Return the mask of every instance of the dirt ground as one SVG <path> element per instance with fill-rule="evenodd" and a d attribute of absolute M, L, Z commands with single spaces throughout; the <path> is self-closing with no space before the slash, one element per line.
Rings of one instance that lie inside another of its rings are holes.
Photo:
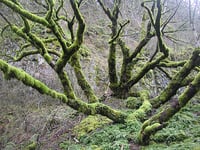
<path fill-rule="evenodd" d="M 6 84 L 0 87 L 0 149 L 8 150 L 17 149 L 22 149 L 34 141 L 38 143 L 38 149 L 59 149 L 59 143 L 65 140 L 76 140 L 74 136 L 72 131 L 73 127 L 81 121 L 84 116 L 83 114 L 79 114 L 75 111 L 59 102 L 47 96 L 40 95 L 39 93 L 28 88 L 23 85 L 19 85 L 20 88 L 13 87 L 12 88 L 13 84 Z"/>

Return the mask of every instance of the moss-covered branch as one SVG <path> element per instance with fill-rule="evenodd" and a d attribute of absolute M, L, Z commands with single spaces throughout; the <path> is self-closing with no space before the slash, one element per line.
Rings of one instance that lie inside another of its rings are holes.
<path fill-rule="evenodd" d="M 18 80 L 23 82 L 24 84 L 33 88 L 40 92 L 41 94 L 45 94 L 51 96 L 51 97 L 60 99 L 65 102 L 67 102 L 67 99 L 65 95 L 57 92 L 56 91 L 49 88 L 43 83 L 40 81 L 34 78 L 30 75 L 21 69 L 19 69 L 15 67 L 10 65 L 1 59 L 0 60 L 0 70 L 3 71 L 5 78 L 8 79 L 14 78 Z"/>
<path fill-rule="evenodd" d="M 56 68 L 57 72 L 61 71 L 66 64 L 74 53 L 78 51 L 83 41 L 83 36 L 85 28 L 85 23 L 83 18 L 79 10 L 78 5 L 76 1 L 70 0 L 71 5 L 74 12 L 74 14 L 78 22 L 78 28 L 76 34 L 75 41 L 68 47 L 66 46 L 66 42 L 62 40 L 65 40 L 63 39 L 58 31 L 58 29 L 54 24 L 54 29 L 52 30 L 56 33 L 53 34 L 57 34 L 58 39 L 61 44 L 63 49 L 63 53 L 61 57 L 58 60 L 56 64 Z"/>
<path fill-rule="evenodd" d="M 151 22 L 151 23 L 153 26 L 155 30 L 158 41 L 158 43 L 160 51 L 164 53 L 164 56 L 165 54 L 167 58 L 169 54 L 169 50 L 164 43 L 162 38 L 161 29 L 161 23 L 162 7 L 161 2 L 162 1 L 158 0 L 156 2 L 157 9 L 157 13 L 156 18 L 155 20 L 154 17 L 150 9 L 146 6 L 144 2 L 142 3 L 142 7 L 144 7 L 147 11 L 149 15 Z"/>
<path fill-rule="evenodd" d="M 186 62 L 187 61 L 172 61 L 168 60 L 164 59 L 166 60 L 160 62 L 158 65 L 158 67 L 164 67 L 171 68 L 175 68 L 183 66 Z"/>
<path fill-rule="evenodd" d="M 20 14 L 21 17 L 24 23 L 24 27 L 21 29 L 16 26 L 11 25 L 11 29 L 19 36 L 32 44 L 27 44 L 22 48 L 26 48 L 29 46 L 33 45 L 38 50 L 31 50 L 27 51 L 27 50 L 22 51 L 15 57 L 15 61 L 19 61 L 25 57 L 30 55 L 37 54 L 41 54 L 49 65 L 56 71 L 64 89 L 64 92 L 68 98 L 75 99 L 76 99 L 76 97 L 70 81 L 68 78 L 67 74 L 63 71 L 63 69 L 66 64 L 70 59 L 74 53 L 78 51 L 83 41 L 83 35 L 85 27 L 85 24 L 78 7 L 79 7 L 80 3 L 76 4 L 78 3 L 75 1 L 70 1 L 75 17 L 73 17 L 73 21 L 76 18 L 78 21 L 78 26 L 77 33 L 75 39 L 73 39 L 72 44 L 68 43 L 67 42 L 65 38 L 63 37 L 62 32 L 59 25 L 54 21 L 54 1 L 52 0 L 48 0 L 47 2 L 48 6 L 48 10 L 46 15 L 46 19 L 48 22 L 50 26 L 50 28 L 52 32 L 55 36 L 57 38 L 53 38 L 53 40 L 44 40 L 40 38 L 35 34 L 31 33 L 31 28 L 29 24 L 29 22 L 24 16 Z M 77 76 L 78 82 L 88 97 L 90 102 L 96 102 L 97 98 L 94 93 L 92 89 L 85 79 L 81 69 L 79 59 L 73 58 L 75 72 Z M 48 42 L 51 42 L 56 39 L 58 41 L 62 48 L 62 53 L 52 50 L 47 49 L 46 45 L 44 45 Z M 50 53 L 55 55 L 58 57 L 58 61 L 54 65 Z M 21 5 L 19 4 L 15 4 L 18 6 L 22 9 L 23 9 Z"/>
<path fill-rule="evenodd" d="M 29 55 L 35 54 L 39 52 L 41 54 L 48 64 L 50 64 L 51 67 L 54 67 L 54 64 L 53 66 L 51 59 L 52 61 L 52 57 L 49 55 L 48 51 L 45 46 L 44 42 L 39 37 L 34 34 L 30 32 L 31 28 L 28 21 L 25 17 L 22 16 L 22 19 L 24 23 L 23 29 L 22 27 L 21 29 L 16 26 L 12 25 L 11 27 L 12 31 L 25 40 L 30 42 L 31 44 L 37 48 L 38 52 L 33 50 L 31 51 L 25 51 L 20 54 L 20 55 L 15 58 L 14 57 L 15 61 L 21 60 L 24 56 L 25 57 Z M 20 7 L 21 9 L 21 6 Z"/>
<path fill-rule="evenodd" d="M 67 97 L 71 99 L 76 99 L 76 96 L 72 87 L 72 85 L 67 74 L 67 73 L 62 70 L 63 71 L 61 71 L 57 74 L 59 78 L 64 89 L 64 92 Z"/>
<path fill-rule="evenodd" d="M 151 38 L 155 36 L 155 34 L 153 33 L 151 33 L 151 23 L 149 22 L 147 26 L 146 33 L 145 37 L 141 40 L 137 46 L 134 51 L 131 55 L 129 59 L 129 61 L 132 61 L 135 57 L 136 59 L 136 56 L 140 53 L 144 46 L 146 46 L 146 45 L 151 39 Z"/>
<path fill-rule="evenodd" d="M 58 72 L 62 71 L 62 70 L 65 66 L 66 64 L 69 60 L 71 56 L 70 54 L 69 56 L 69 50 L 67 46 L 66 41 L 62 35 L 61 30 L 60 32 L 59 27 L 54 20 L 50 19 L 49 21 L 51 25 L 51 29 L 53 33 L 56 37 L 59 43 L 62 48 L 62 53 L 58 60 L 57 61 L 55 65 L 55 70 Z"/>
<path fill-rule="evenodd" d="M 20 61 L 24 58 L 28 56 L 35 55 L 35 54 L 39 54 L 41 53 L 37 50 L 23 50 L 25 51 L 21 51 L 21 52 L 17 54 L 18 55 L 14 57 L 14 61 Z M 61 55 L 60 53 L 54 50 L 48 50 L 48 53 L 54 55 L 58 57 L 62 56 Z"/>
<path fill-rule="evenodd" d="M 45 20 L 51 20 L 53 16 L 54 12 L 54 7 L 55 3 L 54 5 L 54 0 L 46 0 L 46 1 L 48 5 L 48 10 L 45 18 L 47 19 Z"/>
<path fill-rule="evenodd" d="M 161 12 L 162 14 L 162 9 L 161 0 L 157 0 L 156 2 L 157 6 L 157 14 L 155 22 L 155 28 L 157 36 L 160 37 L 161 36 L 161 32 L 160 27 L 161 29 L 161 24 L 160 19 L 161 21 L 161 14 L 162 16 Z"/>
<path fill-rule="evenodd" d="M 139 137 L 140 143 L 144 144 L 148 144 L 149 140 L 149 137 L 157 131 L 161 129 L 167 125 L 166 122 L 175 114 L 182 108 L 186 105 L 191 98 L 200 91 L 200 73 L 198 73 L 195 77 L 193 81 L 191 83 L 185 90 L 178 98 L 179 99 L 173 99 L 169 104 L 167 107 L 157 114 L 156 114 L 149 119 L 143 123 L 142 129 L 141 129 Z M 198 61 L 200 62 L 200 58 Z"/>
<path fill-rule="evenodd" d="M 49 54 L 47 48 L 46 49 L 45 45 L 40 38 L 35 35 L 31 33 L 26 34 L 28 35 L 31 43 L 38 49 L 40 53 L 46 61 L 49 65 L 50 64 L 51 67 L 55 67 L 54 66 L 52 63 L 52 58 Z"/>
<path fill-rule="evenodd" d="M 120 28 L 117 33 L 109 42 L 109 44 L 113 43 L 114 42 L 119 38 L 120 34 L 121 33 L 123 28 L 129 23 L 131 22 L 129 20 L 127 21 L 123 24 L 120 24 Z"/>
<path fill-rule="evenodd" d="M 77 53 L 73 55 L 71 59 L 71 64 L 74 69 L 74 70 L 78 83 L 79 84 L 81 88 L 84 92 L 88 99 L 89 104 L 90 103 L 93 103 L 98 101 L 98 99 L 94 93 L 94 92 L 90 85 L 85 78 L 85 77 L 82 71 L 82 67 L 81 67 L 79 55 Z"/>
<path fill-rule="evenodd" d="M 79 10 L 78 5 L 75 1 L 71 0 L 70 1 L 70 2 L 74 12 L 74 14 L 78 22 L 78 27 L 75 40 L 74 42 L 69 48 L 70 53 L 73 54 L 79 49 L 83 41 L 83 36 L 85 29 L 85 23 L 83 18 Z"/>
<path fill-rule="evenodd" d="M 123 91 L 124 94 L 120 93 L 121 97 L 126 97 L 128 94 L 130 88 L 127 84 L 132 78 L 132 70 L 134 67 L 134 66 L 138 61 L 138 54 L 140 54 L 143 48 L 150 40 L 155 34 L 151 33 L 151 23 L 149 22 L 146 29 L 145 33 L 145 37 L 139 42 L 138 46 L 137 46 L 132 54 L 130 54 L 130 49 L 126 46 L 125 42 L 124 42 L 120 39 L 118 39 L 118 43 L 121 49 L 123 56 L 123 61 L 121 69 L 120 81 L 119 86 L 120 86 L 119 90 L 122 87 L 121 91 Z M 122 90 L 123 88 L 125 90 Z M 119 91 L 118 89 L 117 93 Z"/>
<path fill-rule="evenodd" d="M 156 108 L 160 106 L 162 104 L 169 100 L 170 100 L 171 97 L 174 96 L 179 88 L 182 87 L 182 82 L 186 80 L 183 80 L 190 74 L 191 70 L 195 68 L 196 66 L 200 65 L 200 59 L 199 55 L 200 53 L 200 49 L 196 49 L 193 53 L 192 57 L 188 60 L 179 72 L 175 75 L 166 88 L 162 91 L 160 95 L 155 98 L 151 100 L 151 104 Z"/>
<path fill-rule="evenodd" d="M 17 56 L 14 57 L 14 61 L 20 61 L 24 58 L 31 55 L 39 54 L 39 51 L 37 50 L 29 50 L 27 51 L 28 50 L 20 52 Z"/>
<path fill-rule="evenodd" d="M 105 7 L 105 6 L 101 0 L 98 0 L 98 2 L 103 10 L 110 20 L 112 24 L 111 27 L 111 31 L 112 31 L 111 35 L 111 39 L 109 43 L 110 45 L 109 51 L 108 66 L 109 73 L 110 87 L 114 92 L 118 86 L 118 81 L 116 65 L 116 49 L 117 41 L 116 41 L 119 35 L 120 31 L 118 29 L 118 20 L 119 10 L 119 6 L 121 2 L 122 1 L 117 1 L 113 2 L 115 3 L 112 9 L 112 10 Z"/>
<path fill-rule="evenodd" d="M 175 11 L 166 19 L 167 20 L 163 22 L 161 26 L 162 26 L 161 33 L 165 34 L 164 33 L 164 31 L 167 26 L 174 17 L 179 9 L 179 7 L 180 7 L 182 2 L 180 1 L 176 7 Z M 177 29 L 179 29 L 178 27 Z M 175 30 L 174 32 L 176 32 Z"/>
<path fill-rule="evenodd" d="M 149 8 L 145 5 L 145 2 L 142 2 L 141 5 L 143 7 L 146 9 L 150 18 L 151 23 L 155 29 L 155 21 L 153 15 L 153 14 Z"/>
<path fill-rule="evenodd" d="M 2 3 L 9 7 L 10 8 L 17 13 L 30 20 L 34 22 L 36 22 L 43 25 L 47 27 L 51 26 L 50 25 L 45 18 L 41 17 L 31 13 L 15 3 L 9 0 L 0 0 L 0 3 Z"/>
<path fill-rule="evenodd" d="M 18 80 L 23 82 L 26 85 L 32 87 L 38 91 L 42 94 L 45 94 L 57 99 L 59 99 L 64 103 L 65 103 L 72 108 L 81 112 L 89 115 L 100 114 L 104 116 L 106 116 L 115 122 L 121 122 L 121 123 L 125 122 L 125 120 L 127 116 L 126 114 L 121 112 L 122 111 L 115 110 L 108 106 L 103 104 L 99 103 L 88 104 L 78 99 L 75 99 L 67 98 L 66 95 L 55 91 L 46 86 L 45 84 L 29 75 L 29 74 L 22 70 L 10 65 L 4 61 L 5 60 L 0 59 L 0 70 L 3 71 L 5 77 L 8 79 L 14 78 Z M 64 73 L 63 76 L 65 75 Z"/>
<path fill-rule="evenodd" d="M 147 114 L 151 109 L 152 108 L 151 104 L 149 100 L 149 95 L 148 91 L 140 91 L 139 94 L 142 101 L 142 105 L 134 112 L 128 115 L 127 120 L 127 122 L 130 122 L 134 120 L 135 117 L 137 119 L 140 120 L 144 119 Z"/>
<path fill-rule="evenodd" d="M 62 18 L 65 18 L 64 16 L 60 17 L 59 14 L 59 13 L 62 9 L 64 4 L 64 2 L 65 1 L 61 0 L 60 1 L 59 5 L 55 12 L 55 15 L 57 19 L 58 20 Z M 65 20 L 67 19 L 63 19 Z"/>
<path fill-rule="evenodd" d="M 130 89 L 133 85 L 137 83 L 140 79 L 144 77 L 148 71 L 155 68 L 158 63 L 159 65 L 159 62 L 166 58 L 166 56 L 162 54 L 161 55 L 157 57 L 154 61 L 148 62 L 144 65 L 140 71 L 133 77 L 132 78 L 125 86 Z"/>
<path fill-rule="evenodd" d="M 109 79 L 110 81 L 110 88 L 114 90 L 115 88 L 118 84 L 117 70 L 116 67 L 116 44 L 115 42 L 111 44 L 110 43 L 110 48 L 108 62 Z"/>
<path fill-rule="evenodd" d="M 26 29 L 30 27 L 29 26 L 29 25 L 25 18 L 23 18 L 25 26 L 24 28 L 21 30 L 18 29 L 19 30 L 13 31 L 23 38 L 27 38 L 24 40 L 28 40 L 32 45 L 36 47 L 38 51 L 50 66 L 55 70 L 55 69 L 54 65 L 52 61 L 52 57 L 49 55 L 49 51 L 50 52 L 56 53 L 59 57 L 63 57 L 60 55 L 61 54 L 54 51 L 51 51 L 46 48 L 45 44 L 42 39 L 41 39 L 37 36 L 34 34 L 30 32 L 31 31 Z M 68 98 L 75 99 L 76 97 L 72 87 L 71 84 L 70 80 L 68 78 L 67 74 L 61 70 L 58 72 L 57 73 L 59 78 L 61 82 L 64 89 L 64 92 Z M 27 55 L 29 55 L 37 52 L 35 51 L 27 51 L 23 53 L 17 58 L 20 59 Z M 51 18 L 50 19 L 49 17 L 50 21 L 52 21 Z M 16 29 L 18 28 L 16 26 L 14 29 L 16 28 Z M 24 29 L 25 28 L 25 30 L 22 30 Z M 17 31 L 19 32 L 16 32 Z M 60 36 L 60 33 L 59 34 Z"/>
<path fill-rule="evenodd" d="M 49 39 L 45 39 L 43 40 L 42 38 L 42 42 L 45 43 L 51 43 L 57 40 L 56 38 L 47 38 Z M 31 46 L 31 43 L 27 43 L 23 45 L 22 45 L 20 49 L 22 52 L 22 50 Z"/>

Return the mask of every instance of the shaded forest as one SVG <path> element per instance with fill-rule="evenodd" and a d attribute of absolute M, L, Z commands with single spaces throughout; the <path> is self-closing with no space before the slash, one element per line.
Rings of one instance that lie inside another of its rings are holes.
<path fill-rule="evenodd" d="M 199 9 L 200 5 L 198 0 L 162 0 L 138 1 L 128 0 L 124 1 L 118 0 L 57 0 L 34 0 L 28 1 L 18 0 L 0 0 L 0 23 L 1 27 L 0 48 L 0 86 L 1 109 L 0 122 L 0 148 L 5 149 L 60 149 L 168 149 L 198 149 L 200 131 L 195 129 L 200 127 L 199 109 L 200 71 L 200 14 Z"/>

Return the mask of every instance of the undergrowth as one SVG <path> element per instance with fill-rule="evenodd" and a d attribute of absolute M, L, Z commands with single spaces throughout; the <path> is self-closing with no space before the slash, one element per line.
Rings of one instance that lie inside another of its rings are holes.
<path fill-rule="evenodd" d="M 174 116 L 171 119 L 168 123 L 168 126 L 151 137 L 151 143 L 147 146 L 140 147 L 140 149 L 145 150 L 185 150 L 199 150 L 200 146 L 200 99 L 195 98 L 184 108 Z M 119 150 L 124 149 L 122 150 L 127 150 L 131 149 L 130 144 L 134 142 L 134 136 L 136 136 L 139 129 L 140 129 L 141 123 L 138 122 L 136 125 L 131 125 L 115 124 L 107 126 L 101 129 L 98 129 L 83 136 L 76 142 L 70 141 L 64 141 L 60 144 L 60 148 L 64 150 Z"/>

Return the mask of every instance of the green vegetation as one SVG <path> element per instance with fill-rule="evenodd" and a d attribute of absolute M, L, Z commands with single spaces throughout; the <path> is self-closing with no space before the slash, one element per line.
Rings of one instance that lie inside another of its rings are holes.
<path fill-rule="evenodd" d="M 196 150 L 200 147 L 200 116 L 199 118 L 200 103 L 199 105 L 200 100 L 196 96 L 187 106 L 169 120 L 168 124 L 170 124 L 162 130 L 157 132 L 153 137 L 152 135 L 149 145 L 139 147 L 143 150 L 158 150 L 162 149 L 167 150 L 189 150 L 187 149 Z M 131 145 L 136 138 L 139 130 L 142 124 L 138 122 L 135 126 L 131 124 L 129 125 L 115 124 L 91 131 L 87 134 L 80 137 L 78 144 L 68 141 L 61 143 L 60 146 L 63 150 L 75 148 L 80 150 L 81 148 L 85 150 L 89 149 L 93 150 L 97 149 L 107 150 L 105 149 L 112 150 L 120 150 L 122 146 L 125 150 L 129 150 Z"/>
<path fill-rule="evenodd" d="M 79 125 L 75 126 L 74 131 L 74 132 L 77 136 L 79 138 L 83 136 L 85 136 L 90 132 L 94 131 L 95 130 L 98 128 L 102 128 L 102 126 L 106 126 L 106 124 L 108 124 L 112 122 L 111 120 L 105 117 L 98 115 L 96 116 L 89 116 L 81 121 Z"/>

